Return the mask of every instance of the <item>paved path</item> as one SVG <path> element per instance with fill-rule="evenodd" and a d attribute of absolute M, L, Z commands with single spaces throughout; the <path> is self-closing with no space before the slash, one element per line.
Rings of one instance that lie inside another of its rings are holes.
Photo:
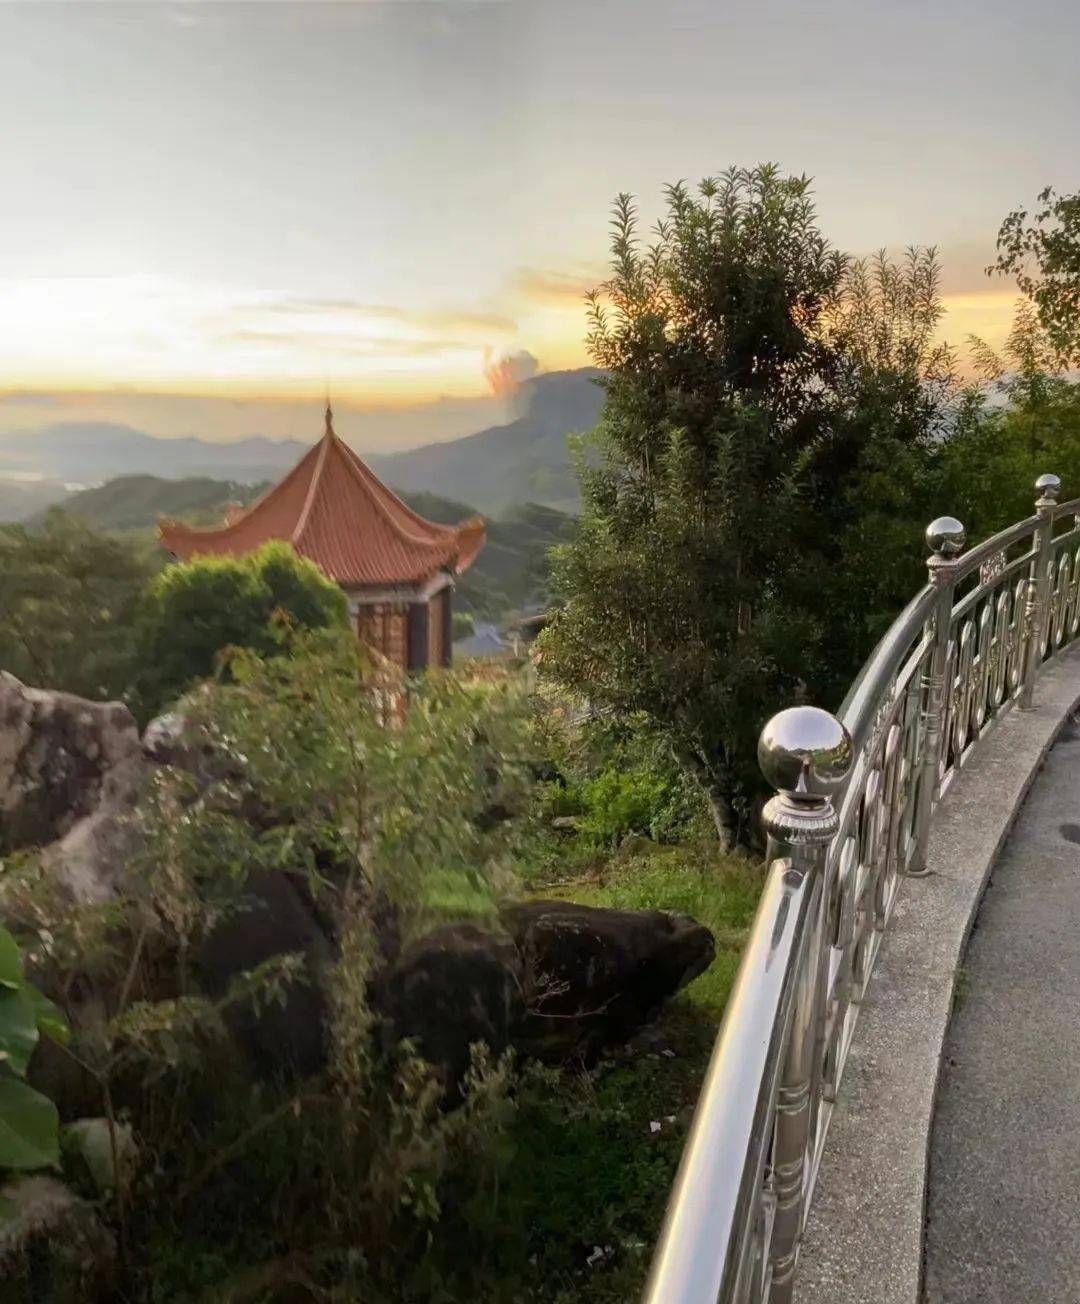
<path fill-rule="evenodd" d="M 1072 722 L 1065 727 L 1034 784 L 992 874 L 959 977 L 954 1015 L 946 1042 L 931 1143 L 924 1304 L 1080 1304 L 1080 727 Z"/>

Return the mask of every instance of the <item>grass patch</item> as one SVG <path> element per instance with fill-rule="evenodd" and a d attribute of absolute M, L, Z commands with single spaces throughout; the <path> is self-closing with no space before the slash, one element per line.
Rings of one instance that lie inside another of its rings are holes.
<path fill-rule="evenodd" d="M 708 847 L 658 847 L 631 857 L 613 857 L 591 878 L 556 887 L 551 895 L 589 905 L 626 909 L 659 910 L 689 915 L 710 929 L 716 938 L 717 954 L 713 965 L 678 998 L 700 1007 L 719 1021 L 728 998 L 746 935 L 757 905 L 761 883 L 760 869 L 745 856 L 723 855 Z"/>
<path fill-rule="evenodd" d="M 718 943 L 715 963 L 671 1003 L 660 1018 L 625 1049 L 586 1073 L 564 1072 L 557 1098 L 522 1115 L 516 1139 L 515 1173 L 530 1187 L 525 1203 L 527 1236 L 540 1288 L 536 1297 L 552 1304 L 620 1304 L 639 1295 L 722 1014 L 760 893 L 760 870 L 748 858 L 719 855 L 712 847 L 645 847 L 636 855 L 616 855 L 593 867 L 588 876 L 570 883 L 532 884 L 533 893 L 600 907 L 654 909 L 689 914 L 712 930 Z"/>

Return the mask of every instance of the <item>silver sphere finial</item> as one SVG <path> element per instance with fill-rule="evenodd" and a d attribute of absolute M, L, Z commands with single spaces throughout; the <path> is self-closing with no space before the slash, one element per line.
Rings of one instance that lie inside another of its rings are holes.
<path fill-rule="evenodd" d="M 958 555 L 963 551 L 966 540 L 965 526 L 958 520 L 950 515 L 937 518 L 928 525 L 925 534 L 928 547 L 935 557 L 950 559 Z"/>
<path fill-rule="evenodd" d="M 770 719 L 762 731 L 758 743 L 759 766 L 770 785 L 797 802 L 823 805 L 848 775 L 853 759 L 853 746 L 851 736 L 841 722 L 828 712 L 813 706 L 798 706 L 781 711 Z"/>
<path fill-rule="evenodd" d="M 1041 503 L 1056 503 L 1060 494 L 1061 482 L 1059 477 L 1051 473 L 1047 473 L 1039 476 L 1035 483 L 1035 488 L 1039 494 Z"/>

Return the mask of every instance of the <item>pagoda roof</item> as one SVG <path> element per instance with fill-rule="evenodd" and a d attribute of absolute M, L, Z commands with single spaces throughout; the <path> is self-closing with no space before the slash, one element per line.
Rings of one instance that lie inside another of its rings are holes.
<path fill-rule="evenodd" d="M 245 554 L 272 540 L 285 540 L 342 586 L 417 584 L 444 569 L 458 575 L 472 563 L 487 538 L 483 520 L 477 516 L 452 527 L 423 519 L 387 488 L 333 429 L 332 410 L 327 405 L 325 434 L 284 478 L 243 511 L 231 510 L 221 528 L 198 528 L 167 518 L 159 519 L 158 534 L 165 548 L 180 559 L 209 554 Z"/>

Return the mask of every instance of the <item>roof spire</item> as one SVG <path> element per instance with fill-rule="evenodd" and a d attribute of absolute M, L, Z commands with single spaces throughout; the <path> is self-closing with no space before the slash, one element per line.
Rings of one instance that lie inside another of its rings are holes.
<path fill-rule="evenodd" d="M 327 394 L 325 416 L 326 427 L 325 432 L 326 435 L 334 435 L 333 427 L 332 423 L 333 419 L 333 414 L 328 392 Z"/>

